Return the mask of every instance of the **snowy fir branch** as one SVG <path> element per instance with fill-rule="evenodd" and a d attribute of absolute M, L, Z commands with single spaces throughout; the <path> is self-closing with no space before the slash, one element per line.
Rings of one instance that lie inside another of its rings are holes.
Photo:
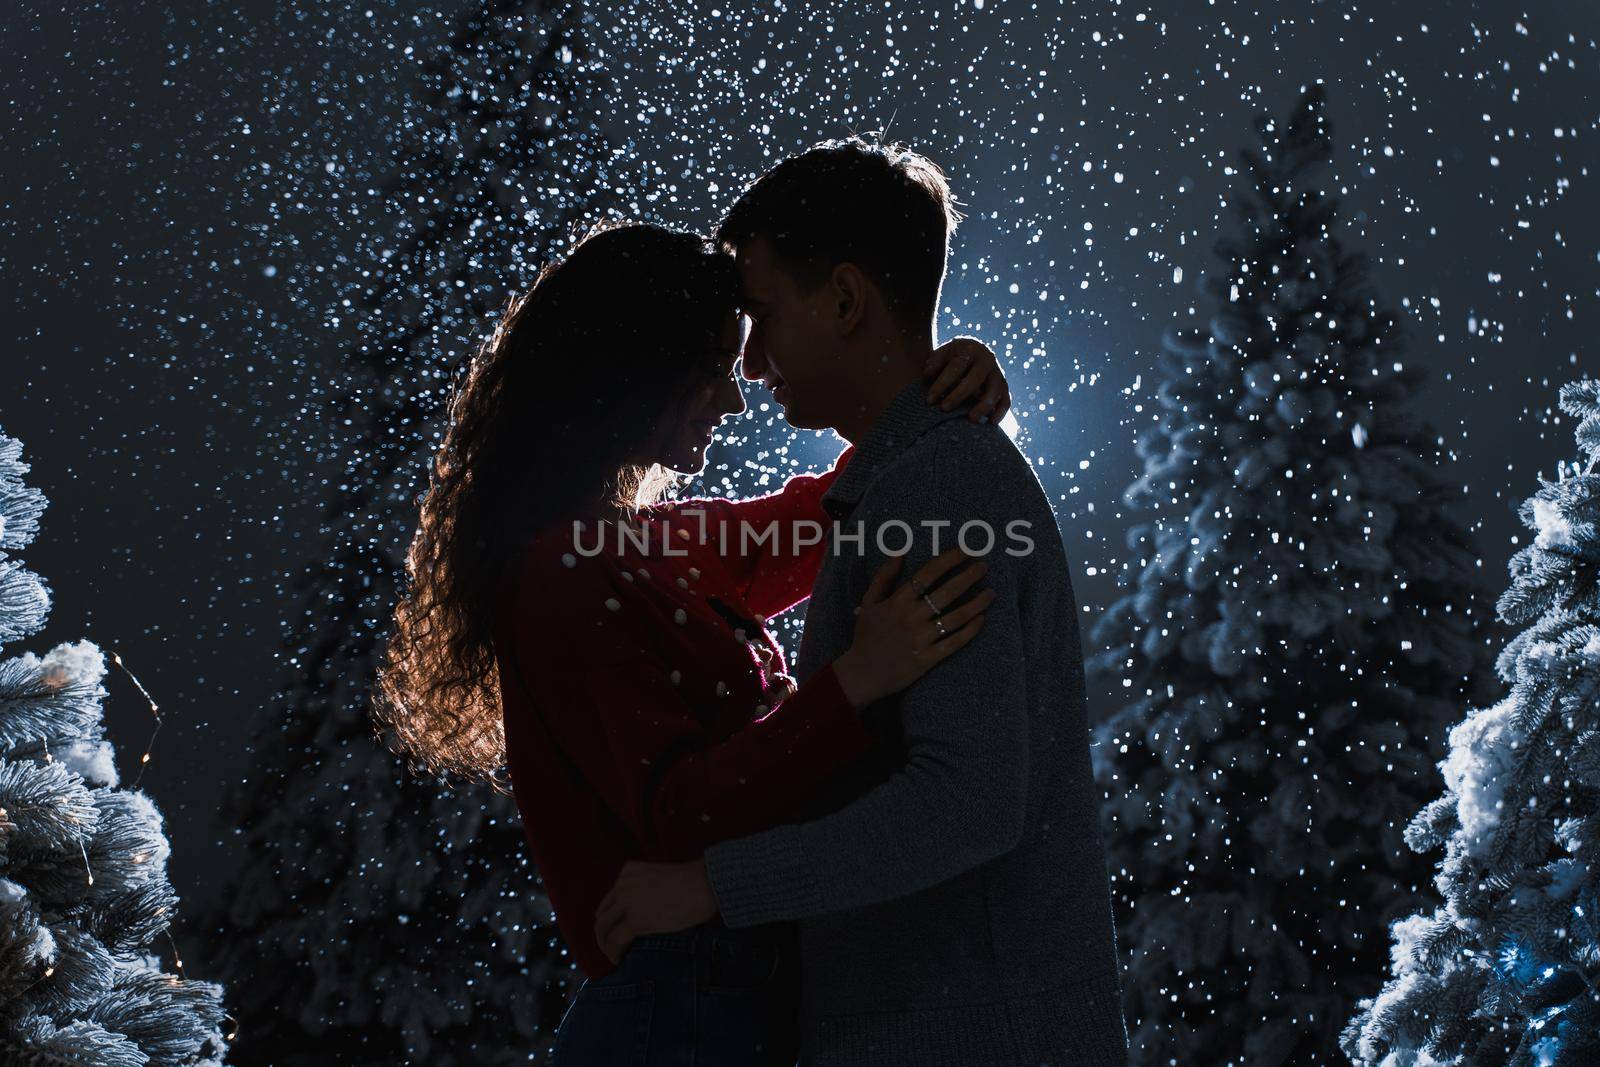
<path fill-rule="evenodd" d="M 222 986 L 166 973 L 147 946 L 169 930 L 178 899 L 165 871 L 170 849 L 159 810 L 144 793 L 121 789 L 112 746 L 103 736 L 104 654 L 92 642 L 61 643 L 41 657 L 26 653 L 0 660 L 0 1060 L 7 1064 L 113 1067 L 152 1065 L 222 1065 L 224 1057 Z M 20 442 L 0 432 L 0 644 L 38 633 L 51 609 L 48 588 L 14 556 L 35 539 L 46 502 L 43 493 L 24 484 Z"/>
<path fill-rule="evenodd" d="M 1519 507 L 1519 518 L 1536 536 L 1509 561 L 1511 583 L 1497 603 L 1506 625 L 1524 627 L 1501 651 L 1494 666 L 1509 690 L 1499 702 L 1473 710 L 1450 731 L 1448 754 L 1441 765 L 1447 790 L 1415 817 L 1406 840 L 1417 852 L 1445 852 L 1433 879 L 1443 902 L 1403 918 L 1392 926 L 1390 980 L 1376 996 L 1363 1000 L 1343 1039 L 1352 1061 L 1376 1067 L 1447 1064 L 1571 1067 L 1600 1060 L 1600 695 L 1600 380 L 1585 379 L 1560 388 L 1560 409 L 1577 421 L 1578 474 L 1545 482 Z"/>
<path fill-rule="evenodd" d="M 1317 183 L 1332 150 L 1320 87 L 1311 87 L 1285 123 L 1262 115 L 1230 203 L 1242 232 L 1216 242 L 1223 269 L 1200 284 L 1215 306 L 1206 327 L 1169 332 L 1162 355 L 1156 419 L 1137 436 L 1145 472 L 1126 490 L 1125 503 L 1148 517 L 1130 530 L 1122 594 L 1092 630 L 1100 649 L 1088 665 L 1129 695 L 1094 732 L 1134 1063 L 1272 1064 L 1338 1061 L 1338 1034 L 1359 998 L 1376 989 L 1386 923 L 1414 906 L 1427 869 L 1402 843 L 1403 824 L 1441 784 L 1434 767 L 1446 726 L 1491 682 L 1481 627 L 1492 618 L 1472 538 L 1448 509 L 1459 498 L 1442 473 L 1434 434 L 1409 408 L 1420 374 L 1404 362 L 1401 325 L 1364 283 L 1364 260 L 1340 245 L 1337 204 Z"/>

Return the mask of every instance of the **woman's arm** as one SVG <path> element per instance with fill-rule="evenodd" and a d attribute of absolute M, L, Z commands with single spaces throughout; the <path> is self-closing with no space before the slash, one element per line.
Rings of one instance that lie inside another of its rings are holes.
<path fill-rule="evenodd" d="M 826 473 L 793 475 L 779 491 L 748 498 L 697 497 L 680 500 L 650 510 L 667 524 L 674 544 L 695 544 L 716 554 L 748 607 L 765 619 L 784 612 L 809 596 L 827 550 L 832 520 L 822 506 L 822 498 L 853 456 L 853 446 L 845 449 Z"/>

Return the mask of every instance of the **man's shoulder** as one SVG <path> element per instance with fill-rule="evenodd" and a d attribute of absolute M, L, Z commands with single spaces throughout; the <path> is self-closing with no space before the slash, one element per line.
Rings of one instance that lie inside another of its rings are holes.
<path fill-rule="evenodd" d="M 978 507 L 1015 506 L 1043 491 L 1030 463 L 1007 434 L 994 424 L 977 424 L 965 418 L 948 419 L 930 428 L 885 467 L 869 495 L 880 499 L 941 500 L 954 504 Z"/>
<path fill-rule="evenodd" d="M 1006 434 L 996 426 L 975 424 L 965 419 L 951 419 L 930 429 L 887 465 L 865 493 L 857 517 L 868 529 L 899 521 L 915 528 L 931 520 L 951 522 L 953 530 L 969 528 L 968 540 L 961 546 L 1021 571 L 1032 572 L 1061 566 L 1065 549 L 1053 508 L 1029 460 Z M 995 549 L 1006 549 L 1000 557 L 979 547 L 988 543 L 985 536 L 966 526 L 974 521 L 988 525 Z M 949 547 L 949 541 L 940 539 L 939 547 Z"/>

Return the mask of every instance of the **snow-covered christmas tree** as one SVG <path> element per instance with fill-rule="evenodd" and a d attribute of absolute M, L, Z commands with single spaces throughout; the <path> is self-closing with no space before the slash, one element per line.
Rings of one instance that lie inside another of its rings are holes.
<path fill-rule="evenodd" d="M 376 737 L 368 709 L 386 622 L 391 615 L 451 377 L 488 333 L 505 301 L 622 185 L 604 132 L 585 118 L 607 89 L 586 48 L 591 17 L 576 5 L 528 0 L 487 0 L 445 43 L 395 139 L 395 176 L 371 198 L 363 186 L 324 196 L 326 210 L 369 236 L 330 315 L 330 328 L 356 334 L 342 365 L 304 421 L 309 432 L 334 432 L 318 462 L 344 466 L 322 513 L 331 543 L 303 577 L 303 613 L 287 639 L 287 692 L 262 725 L 253 771 L 230 795 L 221 820 L 246 838 L 249 855 L 212 922 L 230 984 L 247 989 L 234 1058 L 244 1064 L 489 1064 L 526 1062 L 547 1045 L 575 986 L 510 795 L 487 787 L 459 789 L 419 778 Z"/>
<path fill-rule="evenodd" d="M 165 870 L 170 849 L 159 810 L 142 791 L 120 788 L 113 747 L 104 737 L 102 710 L 106 657 L 94 643 L 61 643 L 41 657 L 28 653 L 0 660 L 0 1062 L 17 1066 L 78 1064 L 114 1067 L 222 1064 L 224 1050 L 222 986 L 165 972 L 151 943 L 168 932 L 179 900 Z M 19 441 L 0 433 L 0 648 L 42 629 L 51 605 L 47 586 L 14 556 L 38 535 L 45 496 L 21 480 L 28 470 Z"/>
<path fill-rule="evenodd" d="M 1299 1064 L 1339 1061 L 1338 1035 L 1359 997 L 1377 987 L 1362 969 L 1381 964 L 1386 920 L 1414 906 L 1428 874 L 1402 844 L 1402 826 L 1439 785 L 1434 767 L 1445 728 L 1490 677 L 1481 620 L 1492 618 L 1471 536 L 1446 507 L 1459 496 L 1441 471 L 1441 440 L 1409 410 L 1420 372 L 1404 363 L 1401 324 L 1366 285 L 1364 258 L 1346 250 L 1335 231 L 1339 205 L 1318 184 L 1331 151 L 1322 90 L 1313 85 L 1283 123 L 1265 114 L 1256 120 L 1259 148 L 1245 150 L 1231 202 L 1243 234 L 1216 242 L 1224 269 L 1201 280 L 1213 306 L 1206 325 L 1167 332 L 1150 423 L 1137 435 L 1145 473 L 1125 492 L 1125 502 L 1148 517 L 1130 528 L 1120 580 L 1128 589 L 1095 625 L 1090 669 L 1120 682 L 1127 699 L 1095 731 L 1096 774 L 1102 786 L 1133 1058 L 1137 1064 Z"/>
<path fill-rule="evenodd" d="M 1393 924 L 1392 978 L 1377 997 L 1364 1002 L 1344 1037 L 1346 1051 L 1357 1064 L 1401 1067 L 1443 1064 L 1575 1067 L 1600 1062 L 1600 380 L 1586 379 L 1560 389 L 1560 408 L 1575 419 L 1580 458 L 1521 504 L 1520 519 L 1537 536 L 1510 559 L 1511 584 L 1497 604 L 1506 625 L 1523 628 L 1500 652 L 1495 668 L 1509 690 L 1499 702 L 1473 710 L 1450 731 L 1448 755 L 1441 766 L 1447 790 L 1418 814 L 1405 833 L 1408 844 L 1422 852 L 1445 851 L 1435 879 L 1445 903 Z"/>

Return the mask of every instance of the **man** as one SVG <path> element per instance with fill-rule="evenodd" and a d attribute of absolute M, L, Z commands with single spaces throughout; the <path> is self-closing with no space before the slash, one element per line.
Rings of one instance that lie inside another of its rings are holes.
<path fill-rule="evenodd" d="M 834 429 L 855 446 L 854 458 L 823 498 L 839 534 L 811 594 L 796 668 L 802 679 L 849 647 L 854 607 L 888 553 L 904 554 L 904 575 L 954 544 L 984 559 L 995 600 L 971 645 L 871 712 L 899 729 L 898 760 L 868 767 L 811 820 L 719 844 L 694 864 L 628 864 L 599 911 L 596 934 L 613 957 L 641 934 L 688 928 L 720 915 L 728 927 L 796 920 L 801 949 L 803 1062 L 822 1064 L 1124 1064 L 1126 1055 L 1108 880 L 1089 756 L 1077 609 L 1055 516 L 1030 465 L 1001 430 L 925 404 L 921 368 L 933 349 L 934 321 L 955 214 L 942 173 L 915 153 L 849 139 L 816 147 L 781 163 L 743 193 L 717 234 L 736 253 L 751 327 L 743 352 L 745 376 L 764 379 L 794 427 Z"/>

